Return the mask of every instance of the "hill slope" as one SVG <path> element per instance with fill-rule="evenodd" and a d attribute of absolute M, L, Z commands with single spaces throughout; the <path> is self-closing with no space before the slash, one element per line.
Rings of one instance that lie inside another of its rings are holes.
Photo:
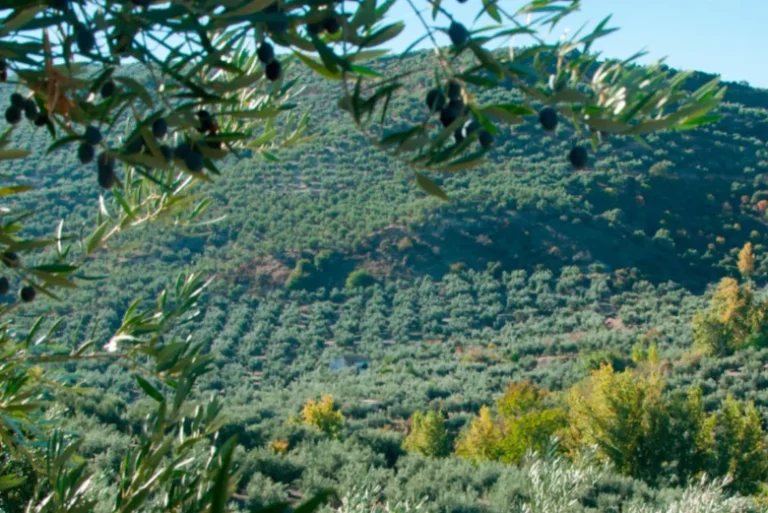
<path fill-rule="evenodd" d="M 462 262 L 479 269 L 496 260 L 509 269 L 604 263 L 613 269 L 635 267 L 655 283 L 672 278 L 688 286 L 699 288 L 729 267 L 728 255 L 747 240 L 764 243 L 765 203 L 768 191 L 762 176 L 768 168 L 768 92 L 731 84 L 719 123 L 691 132 L 666 133 L 652 139 L 653 150 L 644 149 L 630 139 L 616 136 L 593 157 L 588 173 L 573 173 L 564 156 L 577 137 L 562 127 L 554 136 L 545 135 L 534 121 L 502 131 L 488 165 L 479 171 L 440 176 L 453 201 L 445 206 L 422 196 L 410 181 L 409 172 L 366 144 L 347 117 L 334 106 L 341 91 L 311 75 L 304 75 L 300 109 L 309 108 L 317 139 L 308 145 L 278 153 L 282 161 L 275 164 L 255 158 L 236 161 L 214 186 L 205 188 L 213 197 L 208 219 L 227 215 L 225 220 L 204 230 L 145 230 L 130 239 L 136 248 L 152 245 L 155 256 L 176 263 L 201 265 L 217 272 L 248 268 L 268 254 L 291 267 L 296 258 L 330 248 L 350 258 L 370 260 L 399 275 L 428 270 L 436 278 L 445 273 L 451 263 Z M 57 196 L 56 204 L 33 230 L 48 231 L 63 214 L 73 226 L 86 219 L 99 193 L 90 169 L 77 166 L 75 155 L 57 152 L 43 159 L 4 163 L 5 171 L 47 188 L 25 195 L 27 205 L 49 204 L 46 200 Z M 422 76 L 409 85 L 410 96 L 400 98 L 393 106 L 405 120 L 423 115 L 423 95 L 429 85 Z M 408 71 L 423 65 L 429 54 L 417 54 L 405 60 L 383 60 L 378 64 Z M 406 236 L 417 241 L 409 262 L 402 266 L 391 245 Z M 515 100 L 515 91 L 479 97 L 482 102 Z M 711 78 L 697 74 L 690 81 L 691 88 Z M 34 134 L 22 131 L 16 135 L 23 146 Z M 132 252 L 138 264 L 146 260 L 139 249 Z M 257 279 L 252 276 L 237 276 L 239 281 Z"/>
<path fill-rule="evenodd" d="M 243 487 L 256 497 L 286 498 L 290 487 L 304 492 L 328 485 L 349 489 L 364 472 L 392 498 L 431 498 L 434 511 L 506 511 L 518 470 L 491 463 L 478 469 L 455 458 L 447 462 L 403 455 L 399 447 L 408 417 L 416 409 L 443 405 L 452 435 L 485 404 L 490 404 L 509 382 L 527 378 L 550 390 L 562 390 L 586 376 L 584 357 L 595 351 L 613 350 L 627 358 L 638 341 L 658 343 L 663 358 L 674 361 L 668 382 L 674 390 L 701 381 L 708 409 L 715 409 L 727 393 L 754 400 L 766 419 L 768 400 L 763 373 L 768 351 L 748 351 L 727 359 L 679 359 L 692 345 L 691 316 L 705 304 L 701 293 L 714 279 L 734 272 L 736 251 L 749 239 L 756 245 L 758 277 L 768 270 L 765 223 L 768 204 L 768 92 L 731 84 L 719 123 L 695 131 L 658 135 L 649 151 L 628 138 L 615 137 L 593 157 L 588 172 L 573 173 L 564 158 L 575 136 L 564 129 L 549 137 L 533 121 L 501 133 L 488 165 L 477 171 L 438 177 L 453 201 L 446 204 L 422 195 L 404 169 L 366 145 L 347 119 L 333 107 L 339 91 L 306 74 L 301 107 L 311 109 L 316 139 L 306 146 L 279 152 L 280 162 L 271 164 L 257 158 L 233 161 L 216 183 L 204 189 L 213 199 L 206 218 L 224 220 L 199 228 L 154 225 L 121 236 L 117 250 L 93 263 L 91 274 L 110 271 L 109 278 L 74 291 L 68 304 L 36 303 L 36 312 L 52 309 L 72 317 L 61 331 L 72 335 L 80 318 L 107 338 L 135 294 L 149 297 L 179 271 L 194 268 L 219 275 L 201 321 L 184 329 L 216 353 L 217 372 L 206 377 L 200 392 L 224 395 L 232 419 L 226 430 L 241 433 L 246 471 Z M 26 206 L 48 206 L 30 231 L 49 234 L 63 215 L 71 227 L 88 222 L 99 197 L 92 170 L 75 166 L 75 156 L 57 152 L 48 157 L 3 164 L 3 171 L 44 187 L 21 196 Z M 129 376 L 94 364 L 83 366 L 71 378 L 105 390 L 104 398 L 84 398 L 70 424 L 87 432 L 87 449 L 106 470 L 114 465 L 142 413 L 142 403 L 130 403 L 134 386 Z M 322 439 L 287 423 L 306 400 L 331 392 L 341 404 L 348 422 L 341 440 Z M 664 493 L 614 474 L 584 497 L 604 510 L 629 496 L 663 501 Z M 405 120 L 421 115 L 428 78 L 418 77 L 394 107 Z M 332 372 L 328 363 L 347 352 L 364 356 L 371 365 L 365 372 Z M 368 288 L 344 288 L 345 281 L 355 268 L 369 271 L 376 283 Z M 413 69 L 425 66 L 426 53 L 404 59 L 379 61 L 376 65 Z M 305 282 L 286 282 L 302 257 L 317 263 Z M 292 448 L 285 457 L 263 448 L 276 438 L 287 438 Z M 36 134 L 17 132 L 18 144 L 37 146 Z M 483 101 L 515 99 L 512 89 Z M 695 75 L 691 87 L 711 77 Z"/>

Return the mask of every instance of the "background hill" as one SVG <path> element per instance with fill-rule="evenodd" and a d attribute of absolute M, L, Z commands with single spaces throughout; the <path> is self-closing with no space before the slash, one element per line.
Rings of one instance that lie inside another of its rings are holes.
<path fill-rule="evenodd" d="M 291 267 L 300 256 L 312 256 L 325 248 L 380 271 L 382 276 L 426 272 L 439 279 L 453 263 L 462 262 L 477 270 L 498 261 L 504 269 L 531 269 L 543 265 L 552 268 L 601 262 L 613 269 L 635 267 L 648 279 L 658 283 L 672 278 L 695 290 L 729 269 L 729 256 L 747 240 L 762 244 L 767 194 L 762 176 L 768 167 L 766 104 L 768 92 L 730 83 L 720 122 L 698 130 L 652 136 L 653 150 L 645 149 L 629 137 L 614 136 L 591 159 L 589 172 L 573 173 L 564 156 L 578 137 L 562 126 L 554 136 L 544 134 L 534 119 L 501 132 L 487 166 L 478 172 L 449 174 L 439 177 L 452 199 L 450 205 L 423 198 L 404 169 L 365 143 L 349 119 L 339 114 L 334 106 L 341 91 L 311 75 L 302 75 L 303 92 L 295 98 L 300 110 L 309 109 L 316 140 L 299 148 L 277 152 L 281 162 L 270 163 L 259 157 L 236 160 L 212 188 L 214 199 L 208 211 L 209 220 L 227 216 L 225 220 L 202 229 L 141 230 L 134 242 L 152 240 L 153 260 L 196 265 L 227 273 L 240 284 L 259 282 L 260 276 L 246 271 L 268 255 Z M 31 229 L 46 232 L 64 215 L 71 227 L 86 221 L 98 194 L 90 168 L 77 165 L 76 155 L 59 151 L 45 157 L 4 164 L 7 172 L 46 186 L 45 192 L 27 194 L 25 201 L 33 205 L 42 202 L 37 194 L 58 195 L 57 209 Z M 424 117 L 423 97 L 431 84 L 427 77 L 410 76 L 409 93 L 393 105 L 405 121 Z M 377 63 L 406 73 L 427 65 L 429 54 L 421 53 L 403 60 L 385 59 Z M 481 102 L 516 101 L 515 90 L 479 97 Z M 415 243 L 405 263 L 394 247 L 405 236 Z M 16 134 L 22 144 L 39 140 L 30 129 Z M 713 77 L 697 73 L 688 81 L 692 89 Z M 137 250 L 130 258 L 141 264 L 148 259 Z M 343 284 L 345 265 L 333 285 Z"/>
<path fill-rule="evenodd" d="M 200 392 L 225 396 L 231 420 L 227 430 L 240 432 L 245 451 L 243 493 L 259 497 L 282 498 L 331 484 L 348 490 L 365 473 L 392 498 L 432 498 L 432 507 L 446 511 L 503 511 L 514 492 L 515 468 L 488 463 L 479 470 L 458 460 L 448 463 L 403 454 L 400 445 L 411 412 L 442 403 L 452 436 L 485 404 L 491 404 L 509 382 L 527 378 L 550 390 L 563 390 L 586 376 L 588 354 L 609 349 L 628 360 L 634 344 L 657 342 L 663 358 L 675 361 L 668 380 L 673 389 L 701 381 L 707 409 L 715 409 L 728 392 L 754 401 L 768 420 L 768 392 L 764 391 L 768 351 L 748 350 L 730 358 L 680 358 L 693 345 L 689 319 L 705 305 L 704 289 L 721 276 L 735 274 L 736 255 L 747 240 L 754 244 L 759 278 L 768 268 L 765 250 L 768 201 L 768 92 L 730 83 L 720 122 L 689 132 L 666 133 L 651 139 L 653 150 L 618 135 L 591 157 L 589 171 L 574 173 L 565 158 L 576 136 L 563 128 L 547 136 L 533 120 L 500 133 L 488 164 L 482 170 L 437 176 L 452 200 L 445 204 L 421 194 L 406 170 L 371 147 L 333 107 L 340 91 L 310 75 L 301 75 L 300 109 L 310 109 L 315 140 L 299 148 L 277 152 L 279 163 L 266 162 L 260 157 L 234 159 L 210 190 L 212 198 L 206 217 L 216 223 L 193 227 L 152 225 L 119 238 L 122 251 L 92 263 L 89 274 L 109 273 L 107 280 L 84 284 L 66 305 L 41 300 L 30 314 L 53 310 L 105 335 L 117 326 L 131 299 L 142 292 L 148 299 L 180 270 L 197 269 L 218 276 L 201 319 L 184 331 L 208 345 L 216 355 L 218 371 L 206 377 Z M 90 223 L 100 193 L 92 169 L 76 165 L 76 155 L 57 151 L 44 157 L 41 139 L 30 130 L 14 134 L 20 147 L 33 147 L 39 157 L 3 163 L 3 172 L 46 187 L 19 196 L 26 206 L 55 204 L 29 232 L 51 234 L 62 216 L 71 230 Z M 89 431 L 86 448 L 106 470 L 115 465 L 146 405 L 130 402 L 134 385 L 128 375 L 94 365 L 71 369 L 71 379 L 104 389 L 104 396 L 83 398 L 71 424 Z M 306 400 L 333 393 L 347 418 L 344 437 L 329 441 L 288 423 Z M 588 498 L 600 509 L 633 496 L 662 500 L 666 492 L 614 475 Z M 429 78 L 417 75 L 394 107 L 404 120 L 422 117 Z M 363 372 L 329 370 L 329 362 L 343 354 L 361 354 L 370 364 Z M 404 60 L 386 59 L 374 64 L 406 71 L 423 68 L 430 54 L 418 53 Z M 287 438 L 291 449 L 285 456 L 264 448 L 275 438 Z M 514 89 L 480 101 L 515 101 Z M 713 77 L 695 73 L 689 82 L 692 89 Z M 77 322 L 70 321 L 60 328 L 77 340 Z M 0 100 L 7 103 L 11 89 L 4 87 Z M 344 286 L 352 278 L 367 287 Z"/>

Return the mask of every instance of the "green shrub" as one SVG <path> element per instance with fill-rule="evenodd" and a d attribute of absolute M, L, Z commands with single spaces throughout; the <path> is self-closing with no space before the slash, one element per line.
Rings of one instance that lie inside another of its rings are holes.
<path fill-rule="evenodd" d="M 712 420 L 714 427 L 714 440 L 717 462 L 717 471 L 714 475 L 724 475 L 729 474 L 733 480 L 731 487 L 742 493 L 752 494 L 758 491 L 762 482 L 768 479 L 768 452 L 766 448 L 765 435 L 759 413 L 752 402 L 742 403 L 729 396 L 724 403 L 721 409 Z"/>
<path fill-rule="evenodd" d="M 363 444 L 371 448 L 375 453 L 383 455 L 386 460 L 388 467 L 394 467 L 400 457 L 406 454 L 403 448 L 403 444 L 404 438 L 402 434 L 394 431 L 385 431 L 377 429 L 369 429 L 364 431 L 357 433 L 356 438 Z"/>
<path fill-rule="evenodd" d="M 410 420 L 410 431 L 403 443 L 403 447 L 410 452 L 416 452 L 426 456 L 437 457 L 441 457 L 446 456 L 449 452 L 449 441 L 443 412 L 439 410 L 431 410 L 425 413 L 417 411 L 413 414 Z"/>
<path fill-rule="evenodd" d="M 620 352 L 616 350 L 598 350 L 582 355 L 581 359 L 583 367 L 588 371 L 594 371 L 599 370 L 601 366 L 610 365 L 615 371 L 622 372 L 627 368 L 632 366 L 632 360 L 627 358 Z"/>
<path fill-rule="evenodd" d="M 371 273 L 364 269 L 358 269 L 351 272 L 347 278 L 345 284 L 346 287 L 352 289 L 369 287 L 377 282 Z"/>
<path fill-rule="evenodd" d="M 246 489 L 248 507 L 252 509 L 262 508 L 267 505 L 285 501 L 289 498 L 288 487 L 286 484 L 273 481 L 271 478 L 259 472 L 255 472 L 248 482 Z"/>
<path fill-rule="evenodd" d="M 656 371 L 644 372 L 632 370 L 617 373 L 609 366 L 603 366 L 580 385 L 574 386 L 569 395 L 569 430 L 565 441 L 578 452 L 582 447 L 596 446 L 600 457 L 612 463 L 620 472 L 655 483 L 662 477 L 664 468 L 676 458 L 670 446 L 669 441 L 684 434 L 672 432 L 672 415 L 681 409 L 675 409 L 663 393 L 664 381 Z M 702 421 L 688 438 L 692 441 L 689 447 L 681 448 L 681 453 L 707 449 L 695 444 L 707 437 L 700 435 L 705 428 Z"/>
<path fill-rule="evenodd" d="M 295 267 L 291 272 L 288 277 L 285 284 L 286 289 L 291 290 L 309 290 L 312 286 L 314 281 L 316 270 L 315 266 L 309 259 L 299 259 L 296 263 Z"/>
<path fill-rule="evenodd" d="M 545 454 L 551 445 L 552 437 L 565 426 L 566 415 L 564 411 L 551 405 L 547 394 L 527 381 L 509 384 L 506 392 L 497 402 L 499 415 L 494 418 L 487 406 L 482 407 L 479 414 L 462 433 L 456 444 L 456 454 L 475 461 L 490 460 L 499 460 L 506 463 L 516 464 L 521 462 L 524 456 L 530 452 Z"/>
<path fill-rule="evenodd" d="M 719 412 L 709 415 L 704 410 L 701 388 L 691 387 L 686 395 L 664 393 L 664 380 L 655 368 L 643 371 L 629 370 L 618 373 L 606 365 L 584 382 L 571 390 L 569 397 L 569 424 L 565 442 L 577 452 L 586 447 L 596 447 L 598 456 L 610 462 L 621 472 L 653 484 L 674 478 L 679 483 L 704 473 L 716 477 L 732 478 L 732 488 L 743 493 L 754 493 L 768 477 L 768 452 L 760 417 L 752 403 L 741 403 L 728 396 Z"/>
<path fill-rule="evenodd" d="M 315 255 L 314 260 L 314 266 L 317 272 L 323 273 L 328 271 L 332 260 L 335 254 L 330 250 L 325 249 L 320 251 Z"/>

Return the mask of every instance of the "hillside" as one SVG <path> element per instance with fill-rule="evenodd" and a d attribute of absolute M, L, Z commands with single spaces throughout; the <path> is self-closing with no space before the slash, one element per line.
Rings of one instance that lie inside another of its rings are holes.
<path fill-rule="evenodd" d="M 154 253 L 176 263 L 195 263 L 219 272 L 245 268 L 247 276 L 237 276 L 238 282 L 259 280 L 247 271 L 268 255 L 291 267 L 297 258 L 329 249 L 401 276 L 411 271 L 442 277 L 451 263 L 462 262 L 478 270 L 497 260 L 506 269 L 531 269 L 542 264 L 554 270 L 564 265 L 601 262 L 613 269 L 635 267 L 654 283 L 673 278 L 696 291 L 728 268 L 728 254 L 747 240 L 762 243 L 766 191 L 761 177 L 768 163 L 765 147 L 768 93 L 731 83 L 720 122 L 692 132 L 666 133 L 650 140 L 654 150 L 645 149 L 629 138 L 615 136 L 594 155 L 588 173 L 573 173 L 564 156 L 577 136 L 561 127 L 555 136 L 544 135 L 534 121 L 506 130 L 497 139 L 490 164 L 478 172 L 441 176 L 453 202 L 445 206 L 421 197 L 404 169 L 366 145 L 349 120 L 332 107 L 340 91 L 310 75 L 299 77 L 305 89 L 296 99 L 300 110 L 309 109 L 317 140 L 300 148 L 278 152 L 280 163 L 269 163 L 260 158 L 234 159 L 228 172 L 210 189 L 214 198 L 207 215 L 210 220 L 226 215 L 226 220 L 205 229 L 144 230 L 136 241 L 153 239 Z M 8 172 L 54 189 L 43 194 L 58 194 L 57 208 L 37 229 L 44 233 L 66 213 L 72 227 L 85 218 L 98 195 L 89 170 L 76 165 L 76 157 L 58 151 L 40 161 L 7 162 Z M 394 103 L 405 120 L 419 117 L 427 85 L 421 78 L 410 83 L 413 94 Z M 408 264 L 398 265 L 401 259 L 391 243 L 408 236 L 416 242 Z M 425 64 L 428 54 L 419 54 L 403 61 L 380 62 L 406 72 Z M 485 102 L 515 100 L 512 89 L 507 97 L 480 97 Z M 29 205 L 39 203 L 43 199 L 33 191 L 24 198 Z M 690 80 L 691 89 L 711 78 L 698 74 Z M 21 141 L 36 140 L 30 129 L 17 135 Z M 489 239 L 478 245 L 476 239 L 481 234 Z M 142 263 L 143 255 L 138 252 L 131 257 Z"/>
<path fill-rule="evenodd" d="M 610 350 L 629 363 L 634 346 L 656 344 L 667 366 L 667 386 L 674 391 L 699 382 L 707 411 L 716 411 L 727 394 L 754 401 L 764 421 L 768 421 L 767 349 L 748 349 L 724 359 L 691 354 L 693 315 L 705 307 L 707 288 L 723 276 L 736 275 L 737 253 L 748 240 L 755 246 L 758 285 L 768 270 L 766 215 L 768 201 L 768 92 L 730 83 L 720 122 L 693 131 L 666 133 L 648 139 L 653 149 L 616 135 L 592 157 L 588 171 L 574 173 L 564 157 L 577 136 L 563 128 L 548 136 L 533 121 L 502 132 L 488 163 L 480 170 L 436 176 L 452 199 L 448 204 L 423 195 L 405 170 L 369 146 L 335 107 L 340 91 L 308 74 L 298 76 L 305 90 L 296 99 L 300 110 L 309 109 L 315 140 L 301 147 L 276 152 L 279 162 L 267 162 L 260 157 L 233 159 L 220 178 L 204 190 L 213 197 L 202 226 L 151 225 L 118 238 L 116 252 L 91 263 L 89 275 L 110 274 L 105 280 L 85 283 L 63 304 L 42 299 L 26 315 L 51 311 L 71 317 L 60 329 L 77 341 L 80 321 L 105 336 L 118 325 L 134 295 L 150 299 L 180 271 L 193 269 L 218 276 L 200 318 L 177 334 L 196 338 L 215 354 L 217 371 L 204 377 L 199 393 L 223 397 L 230 419 L 224 431 L 241 433 L 242 491 L 254 503 L 304 494 L 328 485 L 350 490 L 363 474 L 391 500 L 429 498 L 428 511 L 502 512 L 515 500 L 521 469 L 491 461 L 477 467 L 452 455 L 447 461 L 405 453 L 400 446 L 413 411 L 441 406 L 453 439 L 484 405 L 492 404 L 510 382 L 527 379 L 557 394 L 587 376 L 589 355 Z M 71 427 L 87 431 L 85 450 L 106 473 L 114 468 L 147 406 L 132 400 L 136 388 L 128 373 L 108 372 L 98 363 L 70 369 L 70 380 L 103 390 L 103 396 L 78 398 L 78 407 L 68 411 Z M 38 216 L 29 233 L 51 234 L 62 216 L 72 231 L 92 223 L 99 193 L 91 170 L 75 165 L 75 156 L 58 151 L 46 157 L 40 149 L 34 158 L 3 163 L 3 173 L 46 187 L 19 196 L 26 207 L 56 204 Z M 583 506 L 606 512 L 632 498 L 661 506 L 679 493 L 670 481 L 654 488 L 640 480 L 610 472 L 577 498 Z M 330 440 L 291 422 L 306 401 L 330 392 L 346 418 L 343 436 Z M 392 105 L 404 120 L 421 116 L 428 77 L 418 77 L 407 86 L 411 94 Z M 406 71 L 426 67 L 430 54 L 418 53 L 403 60 L 379 60 L 374 65 Z M 345 354 L 361 355 L 368 363 L 367 370 L 334 372 L 329 363 Z M 344 287 L 354 270 L 365 270 L 371 277 L 368 287 Z M 20 147 L 39 147 L 40 137 L 30 131 L 14 134 Z M 517 94 L 511 89 L 483 101 L 513 100 Z M 690 80 L 691 89 L 712 78 L 697 73 Z M 284 453 L 269 447 L 279 438 L 290 446 Z M 0 88 L 1 103 L 11 92 Z"/>

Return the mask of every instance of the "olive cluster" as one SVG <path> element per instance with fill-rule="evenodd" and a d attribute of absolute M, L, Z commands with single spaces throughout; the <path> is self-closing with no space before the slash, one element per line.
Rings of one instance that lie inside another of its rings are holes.
<path fill-rule="evenodd" d="M 78 51 L 84 55 L 90 55 L 96 47 L 97 42 L 95 32 L 85 24 L 78 22 L 75 26 L 75 41 Z M 109 35 L 109 39 L 116 54 L 124 54 L 128 52 L 132 46 L 134 34 L 125 33 L 116 28 L 114 33 Z M 48 0 L 48 6 L 53 9 L 66 14 L 70 12 L 72 0 Z M 131 0 L 132 6 L 147 8 L 152 2 L 152 0 Z"/>
<path fill-rule="evenodd" d="M 115 157 L 106 151 L 102 151 L 96 158 L 96 147 L 102 143 L 104 138 L 99 128 L 89 125 L 85 130 L 80 144 L 77 151 L 78 160 L 83 164 L 90 164 L 95 158 L 99 185 L 104 188 L 109 189 L 113 187 L 116 180 L 115 169 L 116 161 Z M 141 134 L 137 134 L 125 143 L 123 150 L 125 154 L 130 155 L 137 154 L 141 152 L 150 153 Z M 158 142 L 164 139 L 168 133 L 168 124 L 164 118 L 157 118 L 152 125 L 152 135 Z M 167 162 L 170 162 L 173 157 L 173 152 L 167 144 L 158 144 L 158 148 Z M 102 88 L 102 95 L 107 84 L 113 84 L 107 88 L 107 98 L 113 93 L 114 87 L 113 82 L 107 82 Z M 200 156 L 200 169 L 202 169 L 202 156 Z"/>
<path fill-rule="evenodd" d="M 280 61 L 276 59 L 273 46 L 268 42 L 264 41 L 259 46 L 257 50 L 257 57 L 261 63 L 265 64 L 265 75 L 268 80 L 273 82 L 278 80 L 281 76 L 282 72 L 282 66 Z"/>
<path fill-rule="evenodd" d="M 556 110 L 551 107 L 546 107 L 539 112 L 539 121 L 542 127 L 545 131 L 552 132 L 556 129 L 558 122 L 558 115 Z M 588 153 L 585 147 L 581 146 L 576 146 L 569 151 L 568 159 L 574 169 L 579 170 L 586 168 L 588 161 Z"/>
<path fill-rule="evenodd" d="M 427 105 L 431 112 L 440 113 L 441 122 L 445 128 L 452 124 L 456 119 L 467 114 L 467 109 L 462 100 L 461 86 L 455 82 L 449 82 L 447 89 L 447 100 L 443 90 L 437 88 L 429 91 L 426 99 Z M 494 141 L 492 134 L 482 128 L 476 120 L 472 120 L 455 130 L 454 136 L 458 144 L 473 133 L 478 131 L 478 139 L 482 147 L 487 149 L 492 146 Z M 453 20 L 446 33 L 454 47 L 461 47 L 470 42 L 471 34 L 463 24 Z M 568 159 L 574 169 L 579 170 L 586 168 L 588 161 L 588 152 L 584 146 L 576 146 L 569 151 Z M 554 132 L 558 123 L 558 115 L 556 110 L 550 107 L 546 107 L 539 112 L 539 120 L 542 127 L 549 132 Z M 458 0 L 462 3 L 467 0 Z"/>
<path fill-rule="evenodd" d="M 339 33 L 342 27 L 337 13 L 331 9 L 321 12 L 318 20 L 307 23 L 305 28 L 308 34 L 315 36 L 319 36 L 325 33 L 332 35 Z M 262 41 L 257 48 L 257 56 L 259 60 L 265 67 L 265 75 L 268 80 L 274 82 L 282 77 L 282 63 L 276 58 L 273 45 L 267 41 Z M 278 3 L 274 2 L 261 11 L 268 16 L 273 16 L 266 23 L 266 27 L 269 33 L 276 37 L 288 31 L 288 21 Z"/>
<path fill-rule="evenodd" d="M 23 116 L 34 123 L 37 127 L 46 125 L 48 121 L 47 114 L 40 112 L 36 103 L 33 98 L 26 98 L 17 92 L 11 95 L 9 107 L 5 110 L 5 118 L 7 122 L 13 125 L 18 124 L 21 120 Z"/>
<path fill-rule="evenodd" d="M 450 80 L 443 88 L 434 88 L 427 91 L 426 102 L 427 106 L 431 113 L 438 114 L 443 127 L 449 127 L 458 119 L 468 114 L 469 110 L 464 102 L 462 89 L 459 83 Z M 493 146 L 494 140 L 493 135 L 482 127 L 478 121 L 473 119 L 468 121 L 454 130 L 454 137 L 457 144 L 476 133 L 478 141 L 483 149 L 489 149 Z"/>

